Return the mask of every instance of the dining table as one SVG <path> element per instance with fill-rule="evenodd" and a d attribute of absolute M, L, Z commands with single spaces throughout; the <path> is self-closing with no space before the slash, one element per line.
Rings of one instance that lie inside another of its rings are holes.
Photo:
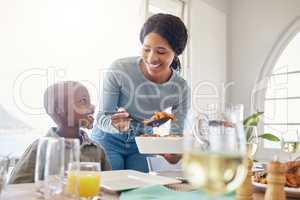
<path fill-rule="evenodd" d="M 43 198 L 39 197 L 35 191 L 35 185 L 32 183 L 29 183 L 25 184 L 12 184 L 7 186 L 3 192 L 0 199 L 3 200 L 16 200 L 20 199 L 25 200 L 36 200 L 41 199 Z M 101 194 L 100 199 L 103 200 L 118 200 L 120 196 L 120 193 L 115 192 L 111 192 L 103 190 L 101 190 Z M 169 185 L 167 187 L 176 191 L 190 191 L 192 187 L 189 184 L 185 183 L 181 183 L 177 184 Z M 263 200 L 264 198 L 264 192 L 256 190 L 254 190 L 253 199 L 256 200 Z M 286 198 L 289 200 L 295 199 L 293 198 Z"/>

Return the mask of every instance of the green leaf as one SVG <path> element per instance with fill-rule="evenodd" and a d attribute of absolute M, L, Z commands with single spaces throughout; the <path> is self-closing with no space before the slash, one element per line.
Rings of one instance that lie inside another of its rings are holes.
<path fill-rule="evenodd" d="M 244 130 L 246 134 L 246 140 L 249 141 L 250 141 L 250 140 L 252 133 L 251 135 L 251 130 L 246 128 L 245 130 L 244 128 Z"/>
<path fill-rule="evenodd" d="M 257 126 L 260 120 L 261 115 L 265 112 L 257 112 L 248 117 L 243 121 L 243 124 L 246 126 Z"/>
<path fill-rule="evenodd" d="M 264 134 L 257 136 L 267 140 L 277 142 L 281 140 L 276 136 L 270 133 L 264 133 Z"/>
<path fill-rule="evenodd" d="M 255 130 L 253 129 L 257 127 L 253 126 L 244 126 L 244 131 L 246 134 L 246 141 L 250 143 L 251 141 L 252 143 L 253 138 L 254 140 L 256 135 L 252 132 Z"/>

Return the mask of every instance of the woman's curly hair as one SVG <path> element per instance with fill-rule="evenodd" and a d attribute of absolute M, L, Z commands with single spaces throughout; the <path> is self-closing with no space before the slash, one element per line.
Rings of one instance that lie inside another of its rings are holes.
<path fill-rule="evenodd" d="M 176 54 L 171 65 L 172 68 L 177 71 L 180 71 L 181 67 L 181 65 L 178 57 L 184 50 L 186 46 L 188 37 L 187 31 L 186 27 L 180 18 L 176 16 L 169 14 L 164 14 L 160 13 L 152 16 L 148 18 L 146 22 L 144 24 L 140 32 L 140 40 L 142 44 L 144 40 L 144 39 L 149 33 L 153 32 L 158 34 L 165 39 L 166 39 Z"/>

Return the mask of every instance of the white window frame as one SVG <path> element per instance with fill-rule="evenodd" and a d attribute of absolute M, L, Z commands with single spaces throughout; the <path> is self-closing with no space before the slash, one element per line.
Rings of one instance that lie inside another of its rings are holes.
<path fill-rule="evenodd" d="M 264 110 L 264 106 L 266 98 L 266 94 L 269 77 L 274 76 L 273 71 L 275 65 L 278 59 L 283 52 L 292 40 L 300 31 L 300 17 L 297 17 L 288 27 L 279 38 L 271 50 L 267 58 L 257 79 L 256 84 L 252 91 L 251 100 L 251 113 L 252 113 L 258 110 L 260 111 Z M 258 160 L 267 161 L 272 160 L 275 155 L 279 157 L 279 159 L 283 159 L 283 160 L 287 158 L 287 154 L 283 152 L 277 148 L 265 148 L 263 140 L 260 140 L 259 149 L 256 153 L 255 158 Z M 263 122 L 259 126 L 259 132 L 262 133 L 264 132 L 264 125 L 269 125 Z M 298 124 L 281 123 L 287 125 L 299 125 Z M 289 72 L 292 73 L 300 73 L 300 71 L 295 72 Z M 299 154 L 294 154 L 295 157 L 299 156 Z M 296 97 L 294 98 L 300 99 L 300 97 Z M 281 98 L 284 99 L 291 99 L 289 98 Z"/>

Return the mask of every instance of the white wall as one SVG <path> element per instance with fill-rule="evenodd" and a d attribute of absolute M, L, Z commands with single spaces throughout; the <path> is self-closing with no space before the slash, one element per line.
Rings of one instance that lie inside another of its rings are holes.
<path fill-rule="evenodd" d="M 237 103 L 243 103 L 245 106 L 246 115 L 250 113 L 250 105 L 251 91 L 266 59 L 272 48 L 281 35 L 297 16 L 300 16 L 300 0 L 232 0 L 229 10 L 230 10 L 229 23 L 229 32 L 228 73 L 228 80 L 233 80 L 235 84 L 231 89 L 231 93 L 230 97 L 232 102 Z"/>
<path fill-rule="evenodd" d="M 219 9 L 224 7 L 224 5 L 208 4 L 207 2 L 196 0 L 192 0 L 190 6 L 191 17 L 190 18 L 190 34 L 191 38 L 190 43 L 190 63 L 191 71 L 190 78 L 193 94 L 194 106 L 203 105 L 207 103 L 212 103 L 217 99 L 214 97 L 220 97 L 219 91 L 221 84 L 226 81 L 226 17 L 227 19 L 226 13 Z M 196 94 L 200 97 L 195 99 Z"/>
<path fill-rule="evenodd" d="M 234 81 L 235 85 L 229 89 L 229 101 L 233 103 L 241 103 L 245 105 L 245 115 L 250 114 L 250 107 L 251 91 L 265 61 L 273 46 L 281 35 L 297 16 L 300 16 L 300 0 L 200 0 L 191 0 L 191 24 L 192 28 L 190 30 L 192 38 L 191 43 L 191 79 L 193 88 L 199 81 L 209 80 L 220 83 L 222 81 Z M 223 37 L 225 32 L 227 26 L 227 36 L 225 43 L 225 47 L 227 44 L 227 53 L 224 49 Z M 225 54 L 225 61 L 227 58 L 227 64 L 223 64 L 224 60 L 220 54 Z M 215 39 L 211 40 L 209 38 L 219 38 L 218 44 Z M 226 25 L 224 28 L 222 20 L 226 20 Z M 220 50 L 217 54 L 212 52 L 216 49 Z"/>
<path fill-rule="evenodd" d="M 202 0 L 202 1 L 215 8 L 225 13 L 228 13 L 229 11 L 229 4 L 230 0 Z"/>
<path fill-rule="evenodd" d="M 22 98 L 23 102 L 17 106 L 14 100 L 16 96 L 13 89 L 17 77 L 25 71 L 29 72 L 34 68 L 45 71 L 51 66 L 64 70 L 64 75 L 55 77 L 56 81 L 68 79 L 82 81 L 87 84 L 92 95 L 92 103 L 99 105 L 98 98 L 100 69 L 106 67 L 115 59 L 122 57 L 139 55 L 140 47 L 139 34 L 140 28 L 144 20 L 143 15 L 144 7 L 141 0 L 92 0 L 87 2 L 79 0 L 55 0 L 47 1 L 31 0 L 27 1 L 19 0 L 11 0 L 9 1 L 0 1 L 0 102 L 8 111 L 33 127 L 38 127 L 42 129 L 48 129 L 48 118 L 44 111 L 42 101 L 44 90 L 54 80 L 46 80 L 48 74 L 29 77 L 18 91 L 22 92 Z M 42 113 L 37 115 L 37 111 Z"/>

